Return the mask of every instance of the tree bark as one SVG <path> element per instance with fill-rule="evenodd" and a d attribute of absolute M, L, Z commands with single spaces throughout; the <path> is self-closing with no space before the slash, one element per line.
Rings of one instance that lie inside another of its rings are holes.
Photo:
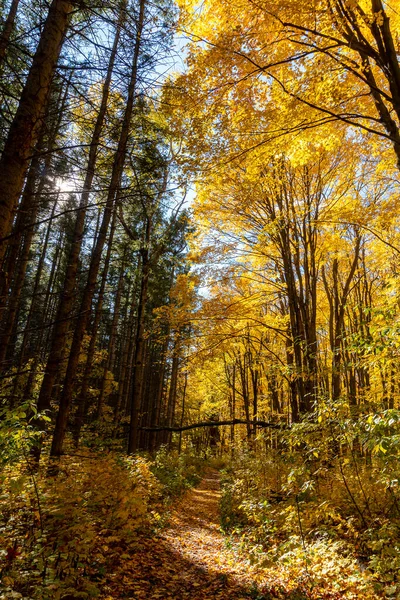
<path fill-rule="evenodd" d="M 175 342 L 172 359 L 172 364 L 170 382 L 168 398 L 167 413 L 167 426 L 171 427 L 173 425 L 176 406 L 177 388 L 178 375 L 179 367 L 179 345 L 176 340 Z M 171 433 L 167 437 L 166 442 L 169 448 L 171 443 Z"/>
<path fill-rule="evenodd" d="M 112 50 L 109 61 L 107 73 L 102 92 L 102 98 L 91 141 L 85 178 L 84 182 L 74 229 L 73 239 L 69 253 L 63 287 L 59 301 L 48 359 L 38 401 L 38 411 L 40 412 L 49 408 L 54 384 L 65 356 L 66 348 L 66 338 L 70 324 L 69 318 L 74 305 L 76 281 L 85 223 L 88 202 L 94 178 L 98 147 L 105 120 L 112 76 L 120 37 L 120 32 L 122 25 L 121 16 L 116 31 Z"/>
<path fill-rule="evenodd" d="M 113 242 L 116 226 L 116 210 L 114 210 L 110 233 L 101 281 L 95 312 L 95 313 L 89 345 L 87 352 L 86 362 L 80 391 L 77 403 L 78 407 L 73 428 L 75 445 L 77 446 L 79 442 L 80 434 L 89 405 L 88 391 L 89 387 L 89 382 L 93 364 L 96 348 L 96 344 L 99 326 L 102 316 L 105 290 L 110 263 Z"/>
<path fill-rule="evenodd" d="M 188 380 L 188 373 L 189 372 L 185 371 L 184 378 L 184 383 L 182 397 L 181 414 L 180 425 L 181 431 L 179 432 L 178 453 L 179 454 L 181 454 L 182 446 L 182 429 L 184 420 L 185 410 L 186 393 Z"/>
<path fill-rule="evenodd" d="M 65 88 L 61 90 L 57 103 L 58 116 L 50 131 L 47 146 L 47 151 L 43 166 L 41 163 L 41 153 L 44 149 L 44 140 L 47 122 L 43 122 L 39 140 L 37 145 L 36 154 L 32 159 L 19 208 L 11 242 L 9 248 L 10 252 L 5 259 L 4 273 L 7 280 L 11 279 L 10 275 L 17 262 L 17 270 L 8 300 L 8 305 L 5 315 L 0 347 L 0 366 L 5 358 L 14 324 L 28 264 L 31 247 L 35 232 L 35 224 L 40 207 L 41 197 L 46 184 L 46 175 L 50 167 L 52 154 L 60 128 L 68 96 L 70 81 L 68 81 Z M 41 250 L 45 253 L 49 239 L 53 218 L 58 199 L 58 194 L 52 210 L 45 240 L 45 247 Z M 37 290 L 44 259 L 42 254 L 39 265 L 33 292 L 33 299 Z M 17 261 L 19 247 L 22 239 L 22 244 L 19 260 Z M 29 328 L 29 321 L 24 327 Z"/>
<path fill-rule="evenodd" d="M 143 363 L 144 341 L 144 333 L 145 313 L 147 302 L 149 275 L 150 274 L 149 253 L 148 245 L 150 238 L 150 220 L 147 218 L 145 242 L 145 246 L 142 250 L 142 273 L 140 294 L 137 311 L 137 328 L 134 359 L 132 382 L 131 416 L 128 446 L 128 455 L 137 451 L 139 438 L 139 411 L 141 399 L 143 380 Z"/>
<path fill-rule="evenodd" d="M 107 376 L 108 372 L 113 371 L 115 356 L 115 348 L 118 322 L 120 310 L 122 292 L 124 271 L 125 271 L 125 264 L 122 262 L 118 281 L 117 292 L 115 300 L 112 323 L 107 351 L 107 358 L 104 365 L 103 374 L 101 380 L 101 384 L 96 413 L 96 419 L 101 419 L 104 408 L 105 387 L 107 380 Z"/>
<path fill-rule="evenodd" d="M 196 423 L 191 425 L 175 427 L 166 426 L 148 427 L 140 427 L 141 430 L 146 431 L 165 431 L 176 432 L 187 431 L 193 429 L 211 427 L 210 428 L 228 425 L 232 426 L 240 424 L 250 425 L 250 427 L 255 426 L 263 428 L 268 428 L 280 430 L 286 429 L 281 425 L 264 421 L 249 421 L 242 419 L 232 419 L 234 420 L 216 421 L 209 421 Z"/>
<path fill-rule="evenodd" d="M 72 9 L 72 3 L 67 0 L 53 0 L 43 30 L 20 100 L 18 107 L 7 137 L 0 162 L 0 262 L 4 256 L 6 248 L 6 238 L 10 233 L 16 207 L 23 187 L 25 176 L 43 119 L 48 101 L 51 83 L 53 78 Z"/>
<path fill-rule="evenodd" d="M 90 314 L 90 310 L 100 264 L 102 251 L 104 246 L 111 216 L 123 171 L 127 150 L 132 115 L 135 99 L 139 57 L 141 48 L 141 41 L 144 19 L 146 0 L 141 0 L 139 14 L 131 75 L 126 106 L 117 150 L 115 156 L 107 199 L 97 241 L 93 251 L 86 286 L 84 291 L 77 322 L 75 328 L 65 379 L 55 426 L 51 449 L 51 457 L 59 457 L 62 452 L 76 375 L 83 338 Z"/>
<path fill-rule="evenodd" d="M 12 0 L 9 12 L 2 31 L 0 37 L 0 76 L 3 73 L 4 67 L 5 58 L 10 39 L 14 26 L 14 24 L 20 0 Z"/>

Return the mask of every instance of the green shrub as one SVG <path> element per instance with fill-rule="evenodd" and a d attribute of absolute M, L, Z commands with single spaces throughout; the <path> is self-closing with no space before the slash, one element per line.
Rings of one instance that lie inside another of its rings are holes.
<path fill-rule="evenodd" d="M 177 452 L 168 452 L 166 447 L 162 447 L 156 454 L 151 465 L 151 471 L 163 487 L 163 494 L 167 499 L 178 496 L 185 490 L 197 484 L 201 478 L 201 471 L 203 464 L 201 460 L 192 454 L 188 453 L 183 453 L 179 455 Z"/>

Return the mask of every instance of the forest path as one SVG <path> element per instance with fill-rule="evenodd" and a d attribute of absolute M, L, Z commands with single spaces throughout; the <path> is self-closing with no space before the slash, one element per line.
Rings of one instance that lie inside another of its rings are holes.
<path fill-rule="evenodd" d="M 124 560 L 120 573 L 116 573 L 108 589 L 107 599 L 122 598 L 157 600 L 171 599 L 178 600 L 188 599 L 195 600 L 236 600 L 252 598 L 275 598 L 271 595 L 259 596 L 252 586 L 251 570 L 245 560 L 233 549 L 227 548 L 226 539 L 220 531 L 219 501 L 220 497 L 220 477 L 217 471 L 209 469 L 199 485 L 186 493 L 184 497 L 172 511 L 168 526 L 157 537 L 141 540 L 137 551 L 128 560 Z"/>

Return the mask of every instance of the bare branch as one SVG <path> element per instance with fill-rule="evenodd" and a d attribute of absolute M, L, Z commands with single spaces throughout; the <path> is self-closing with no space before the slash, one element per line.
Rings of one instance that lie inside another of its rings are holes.
<path fill-rule="evenodd" d="M 255 420 L 253 421 L 249 421 L 241 419 L 232 419 L 234 420 L 218 421 L 209 421 L 201 422 L 185 426 L 179 427 L 158 426 L 156 427 L 141 427 L 140 429 L 144 431 L 165 431 L 178 432 L 207 427 L 216 427 L 228 425 L 247 424 L 263 428 L 267 428 L 276 429 L 280 430 L 285 428 L 284 426 L 279 424 L 262 421 Z"/>

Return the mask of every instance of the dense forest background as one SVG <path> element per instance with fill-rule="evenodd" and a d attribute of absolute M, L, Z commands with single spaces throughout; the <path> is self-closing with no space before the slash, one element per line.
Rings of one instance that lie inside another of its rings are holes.
<path fill-rule="evenodd" d="M 205 462 L 223 469 L 221 515 L 225 534 L 240 536 L 242 549 L 265 569 L 287 560 L 286 584 L 295 581 L 301 598 L 400 598 L 399 377 L 400 344 L 399 199 L 400 137 L 400 5 L 397 0 L 239 0 L 171 1 L 127 0 L 100 2 L 2 0 L 1 4 L 0 51 L 0 442 L 2 457 L 1 571 L 6 597 L 87 598 L 101 594 L 98 582 L 110 571 L 105 555 L 94 568 L 92 557 L 102 546 L 134 544 L 141 532 L 161 527 L 172 498 L 197 481 Z"/>

